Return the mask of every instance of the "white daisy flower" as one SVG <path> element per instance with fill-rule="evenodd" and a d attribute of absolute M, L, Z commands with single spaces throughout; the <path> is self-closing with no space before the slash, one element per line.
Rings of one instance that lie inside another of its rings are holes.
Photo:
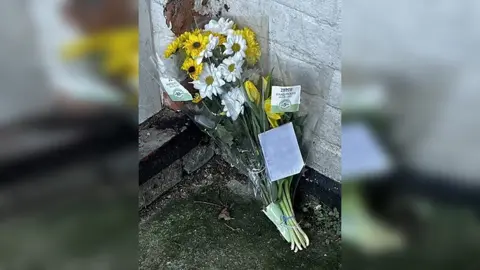
<path fill-rule="evenodd" d="M 219 68 L 221 69 L 223 77 L 227 82 L 236 82 L 237 79 L 241 79 L 242 67 L 244 61 L 240 56 L 236 55 L 234 55 L 234 56 L 224 59 L 222 64 L 220 64 Z"/>
<path fill-rule="evenodd" d="M 243 89 L 236 87 L 222 95 L 222 100 L 221 104 L 225 106 L 223 110 L 226 114 L 229 118 L 230 116 L 233 121 L 235 121 L 241 113 L 242 115 L 244 111 L 244 104 L 246 100 L 245 97 Z"/>
<path fill-rule="evenodd" d="M 215 49 L 219 42 L 219 38 L 214 36 L 211 33 L 209 36 L 209 42 L 206 47 L 205 50 L 201 51 L 199 55 L 196 59 L 197 64 L 200 64 L 204 58 L 207 58 L 213 56 L 213 50 Z"/>
<path fill-rule="evenodd" d="M 229 33 L 233 26 L 234 22 L 229 19 L 221 18 L 217 21 L 212 19 L 204 28 L 205 30 L 210 31 L 214 33 L 218 33 L 226 35 Z"/>
<path fill-rule="evenodd" d="M 199 90 L 200 96 L 203 98 L 207 97 L 212 99 L 212 95 L 220 95 L 225 91 L 221 88 L 226 83 L 221 77 L 221 72 L 212 64 L 209 65 L 205 63 L 203 67 L 202 73 L 200 75 L 198 80 L 191 82 L 195 89 Z"/>
<path fill-rule="evenodd" d="M 229 55 L 233 54 L 234 56 L 241 57 L 242 59 L 246 56 L 245 52 L 247 48 L 246 41 L 241 35 L 231 34 L 230 33 L 227 37 L 227 41 L 228 42 L 224 43 L 225 49 L 224 53 L 225 55 Z"/>

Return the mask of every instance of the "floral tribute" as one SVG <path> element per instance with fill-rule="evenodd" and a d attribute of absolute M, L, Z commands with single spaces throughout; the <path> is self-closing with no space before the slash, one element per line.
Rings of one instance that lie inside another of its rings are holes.
<path fill-rule="evenodd" d="M 272 83 L 271 72 L 263 77 L 260 72 L 261 48 L 255 32 L 247 27 L 241 28 L 228 18 L 221 18 L 217 20 L 212 19 L 202 28 L 183 33 L 170 43 L 164 52 L 164 58 L 179 57 L 182 63 L 179 68 L 185 72 L 189 78 L 188 82 L 192 87 L 193 100 L 185 103 L 182 110 L 195 121 L 195 123 L 215 141 L 230 162 L 247 175 L 253 184 L 256 195 L 260 197 L 263 203 L 263 211 L 276 226 L 295 252 L 307 248 L 310 240 L 295 219 L 292 200 L 296 183 L 301 178 L 295 175 L 276 181 L 271 181 L 267 173 L 258 135 L 292 121 L 297 138 L 301 138 L 303 123 L 306 117 L 290 112 L 272 112 L 271 99 Z"/>

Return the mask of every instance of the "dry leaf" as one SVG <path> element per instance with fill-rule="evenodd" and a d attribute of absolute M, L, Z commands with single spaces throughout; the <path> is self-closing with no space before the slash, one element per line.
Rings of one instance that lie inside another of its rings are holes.
<path fill-rule="evenodd" d="M 221 211 L 219 215 L 218 216 L 219 221 L 221 219 L 222 219 L 227 221 L 232 219 L 234 219 L 230 217 L 230 214 L 227 207 L 224 207 Z"/>

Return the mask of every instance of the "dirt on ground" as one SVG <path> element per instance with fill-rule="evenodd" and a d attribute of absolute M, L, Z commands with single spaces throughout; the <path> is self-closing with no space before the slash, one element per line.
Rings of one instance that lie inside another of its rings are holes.
<path fill-rule="evenodd" d="M 320 203 L 312 197 L 309 203 L 296 206 L 297 212 L 296 217 L 311 240 L 310 246 L 305 250 L 294 253 L 275 227 L 261 211 L 262 204 L 252 196 L 253 192 L 248 186 L 247 178 L 216 155 L 209 163 L 190 175 L 184 174 L 183 182 L 164 194 L 162 198 L 140 211 L 139 262 L 140 269 L 252 269 L 339 269 L 341 256 L 340 219 L 338 211 Z M 225 209 L 228 205 L 227 218 L 225 218 Z"/>

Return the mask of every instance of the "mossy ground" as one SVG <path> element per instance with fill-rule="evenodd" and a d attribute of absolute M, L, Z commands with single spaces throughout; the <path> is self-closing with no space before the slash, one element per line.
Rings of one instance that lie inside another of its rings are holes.
<path fill-rule="evenodd" d="M 415 270 L 432 269 L 478 269 L 479 256 L 480 252 L 480 225 L 478 213 L 473 212 L 470 208 L 449 205 L 444 203 L 429 201 L 426 200 L 421 203 L 428 207 L 427 214 L 421 216 L 419 225 L 415 230 L 414 237 L 410 237 L 408 244 L 405 248 L 396 252 L 389 253 L 376 256 L 367 256 L 352 246 L 344 244 L 342 248 L 343 250 L 343 265 L 348 269 L 367 269 L 371 270 L 390 269 L 394 270 L 409 269 Z"/>
<path fill-rule="evenodd" d="M 210 162 L 212 166 L 207 166 L 195 174 L 190 181 L 166 197 L 167 203 L 162 205 L 156 213 L 140 224 L 139 246 L 140 250 L 139 269 L 227 269 L 231 270 L 278 269 L 338 269 L 340 262 L 340 221 L 338 212 L 313 202 L 309 205 L 299 206 L 306 212 L 300 211 L 296 218 L 303 224 L 311 242 L 310 246 L 305 250 L 294 253 L 275 227 L 261 211 L 262 206 L 259 202 L 237 195 L 224 186 L 229 179 L 242 177 L 220 159 L 216 158 Z M 230 213 L 232 220 L 217 220 L 222 207 L 202 203 L 198 201 L 232 205 Z M 218 179 L 196 189 L 188 188 L 213 173 Z M 183 190 L 182 196 L 175 196 L 174 192 Z"/>
<path fill-rule="evenodd" d="M 3 220 L 0 227 L 0 269 L 94 269 L 133 269 L 137 267 L 136 261 L 137 241 L 135 226 L 134 222 L 138 216 L 135 211 L 135 197 L 122 195 L 117 198 L 96 198 L 92 195 L 89 199 L 66 204 L 60 204 L 54 209 L 44 209 L 30 215 Z"/>

